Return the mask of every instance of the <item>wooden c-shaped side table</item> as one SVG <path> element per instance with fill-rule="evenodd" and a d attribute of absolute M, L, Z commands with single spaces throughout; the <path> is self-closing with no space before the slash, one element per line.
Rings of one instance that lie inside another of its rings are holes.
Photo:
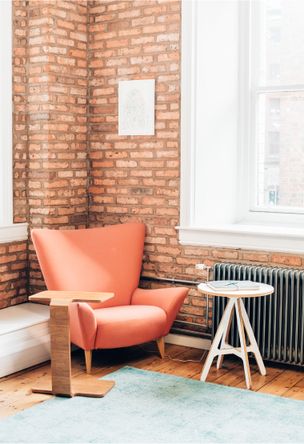
<path fill-rule="evenodd" d="M 266 375 L 266 370 L 245 308 L 242 298 L 252 298 L 270 295 L 274 292 L 274 288 L 269 285 L 260 283 L 260 289 L 254 290 L 234 290 L 226 291 L 214 290 L 204 283 L 200 283 L 197 288 L 203 293 L 212 296 L 219 296 L 228 298 L 228 302 L 225 309 L 221 320 L 215 335 L 201 374 L 201 380 L 205 382 L 214 358 L 218 355 L 217 364 L 217 369 L 221 368 L 224 355 L 233 354 L 241 358 L 243 362 L 246 384 L 246 386 L 249 390 L 252 386 L 252 383 L 248 355 L 249 351 L 253 353 L 256 359 L 259 370 L 262 375 Z M 234 347 L 227 343 L 232 319 L 233 309 L 235 309 L 237 321 L 237 324 L 241 347 Z M 246 332 L 249 340 L 249 346 L 246 342 Z"/>
<path fill-rule="evenodd" d="M 103 302 L 113 297 L 114 293 L 71 291 L 44 291 L 28 297 L 30 301 L 40 303 L 50 303 L 50 324 L 51 346 L 51 369 L 52 375 L 51 380 L 32 389 L 32 392 L 37 393 L 51 394 L 70 397 L 75 396 L 102 397 L 115 385 L 114 381 L 99 380 L 87 375 L 81 379 L 72 381 L 71 374 L 71 349 L 70 336 L 69 313 L 69 304 L 73 302 Z"/>

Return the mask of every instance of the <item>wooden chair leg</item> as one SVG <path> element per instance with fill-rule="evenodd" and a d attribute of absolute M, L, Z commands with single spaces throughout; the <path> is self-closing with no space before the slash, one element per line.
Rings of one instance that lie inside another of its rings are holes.
<path fill-rule="evenodd" d="M 156 340 L 156 341 L 159 352 L 162 359 L 165 357 L 165 344 L 164 337 L 162 337 Z"/>
<path fill-rule="evenodd" d="M 85 350 L 85 358 L 86 370 L 87 374 L 89 374 L 91 373 L 92 363 L 92 350 Z"/>

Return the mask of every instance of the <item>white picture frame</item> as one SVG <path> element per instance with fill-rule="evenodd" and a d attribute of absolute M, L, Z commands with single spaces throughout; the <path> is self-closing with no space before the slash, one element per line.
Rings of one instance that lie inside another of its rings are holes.
<path fill-rule="evenodd" d="M 118 90 L 118 134 L 127 136 L 146 135 L 155 135 L 155 79 L 147 79 L 145 80 L 127 80 L 119 81 Z"/>

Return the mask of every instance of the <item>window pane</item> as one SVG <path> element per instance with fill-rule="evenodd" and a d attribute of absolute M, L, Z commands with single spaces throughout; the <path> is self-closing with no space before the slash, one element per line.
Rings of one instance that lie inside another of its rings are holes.
<path fill-rule="evenodd" d="M 257 181 L 256 202 L 257 206 L 271 209 L 275 207 L 298 208 L 304 208 L 304 92 L 282 92 L 278 93 L 266 93 L 258 94 L 257 127 Z"/>
<path fill-rule="evenodd" d="M 260 86 L 271 85 L 304 84 L 304 0 L 263 0 L 253 2 L 258 11 L 258 18 L 259 27 L 257 35 L 254 35 L 253 48 L 255 48 L 258 41 L 259 60 L 258 75 L 258 82 Z"/>

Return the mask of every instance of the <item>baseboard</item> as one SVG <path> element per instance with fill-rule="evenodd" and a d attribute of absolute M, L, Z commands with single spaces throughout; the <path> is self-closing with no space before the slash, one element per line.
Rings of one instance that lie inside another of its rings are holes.
<path fill-rule="evenodd" d="M 165 338 L 165 342 L 169 344 L 179 345 L 188 347 L 192 348 L 196 348 L 200 349 L 207 350 L 210 348 L 211 342 L 209 339 L 200 338 L 192 336 L 183 335 L 177 334 L 168 334 Z"/>

